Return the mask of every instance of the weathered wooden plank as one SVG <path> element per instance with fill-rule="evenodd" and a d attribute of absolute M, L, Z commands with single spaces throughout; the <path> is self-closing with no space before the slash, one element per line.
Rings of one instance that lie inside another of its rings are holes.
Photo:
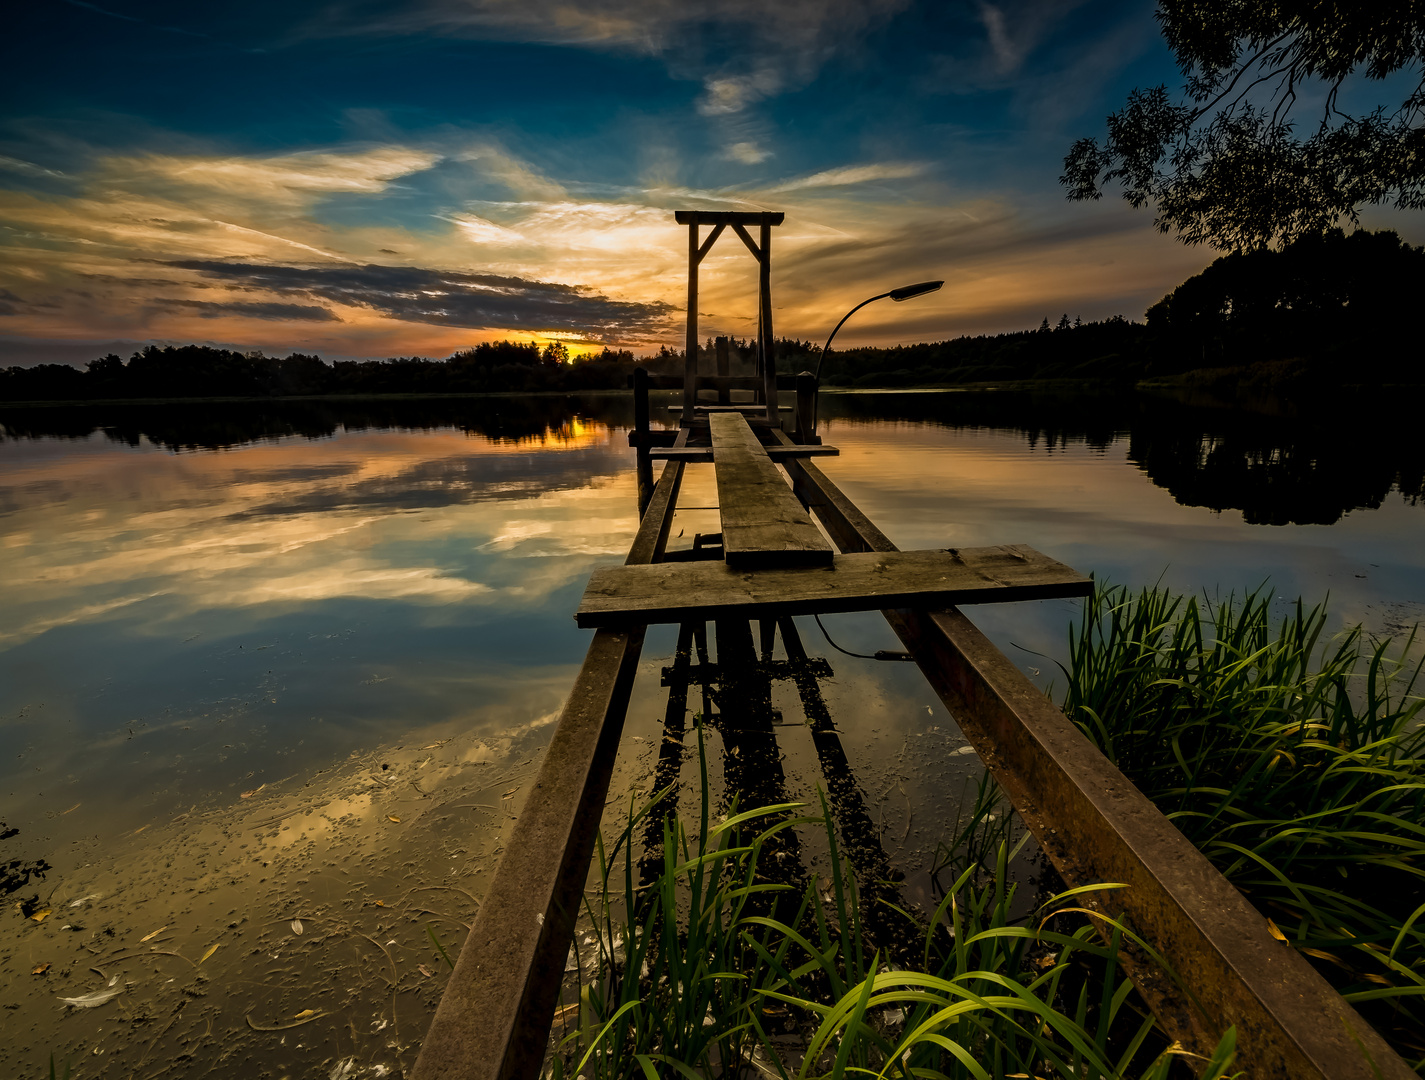
<path fill-rule="evenodd" d="M 675 211 L 675 220 L 678 225 L 760 225 L 765 223 L 772 225 L 781 225 L 785 218 L 784 212 L 738 212 L 716 211 Z"/>
<path fill-rule="evenodd" d="M 738 412 L 711 412 L 707 417 L 714 454 L 724 545 L 728 565 L 741 569 L 829 564 L 833 553 L 830 544 L 813 523 L 745 420 Z"/>
<path fill-rule="evenodd" d="M 1126 921 L 1166 958 L 1197 999 L 1189 1002 L 1153 965 L 1127 956 L 1133 978 L 1171 1037 L 1198 1054 L 1209 1055 L 1219 1033 L 1236 1024 L 1240 1067 L 1251 1077 L 1298 1077 L 1316 1080 L 1410 1080 L 1412 1070 L 1297 952 L 1270 937 L 1265 919 L 1110 761 L 960 611 L 917 608 L 882 612 L 1067 883 L 1074 886 L 1110 881 L 1128 885 L 1107 894 L 1084 894 L 1075 901 Z M 895 547 L 813 462 L 789 461 L 787 467 L 800 494 L 844 552 L 894 552 Z"/>
<path fill-rule="evenodd" d="M 699 404 L 694 407 L 694 413 L 709 414 L 720 412 L 729 412 L 753 415 L 763 415 L 765 411 L 765 406 L 758 404 L 733 404 L 725 405 Z M 667 410 L 671 413 L 679 413 L 685 410 L 680 406 L 666 406 Z"/>
<path fill-rule="evenodd" d="M 904 607 L 1024 600 L 1088 595 L 1092 580 L 1026 546 L 997 547 L 841 555 L 826 567 L 771 568 L 749 573 L 718 562 L 638 565 L 599 568 L 592 575 L 575 618 L 583 628 L 732 618 L 767 619 L 785 616 Z"/>
<path fill-rule="evenodd" d="M 820 445 L 766 446 L 764 449 L 773 462 L 778 462 L 787 458 L 838 456 L 840 451 L 835 447 Z M 715 461 L 713 447 L 661 448 L 650 450 L 647 456 L 655 460 L 679 460 L 689 463 L 707 463 Z"/>
<path fill-rule="evenodd" d="M 534 782 L 425 1037 L 412 1074 L 414 1080 L 528 1080 L 538 1077 L 605 798 L 644 637 L 642 625 L 596 633 L 561 715 Z M 680 461 L 666 464 L 627 558 L 631 564 L 659 559 L 665 546 L 684 469 Z"/>

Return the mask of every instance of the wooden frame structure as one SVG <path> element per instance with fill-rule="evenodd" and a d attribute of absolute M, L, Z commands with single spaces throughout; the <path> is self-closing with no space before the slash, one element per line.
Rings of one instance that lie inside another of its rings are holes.
<path fill-rule="evenodd" d="M 771 422 L 779 422 L 771 293 L 771 229 L 784 223 L 784 214 L 779 212 L 737 212 L 677 211 L 674 218 L 678 224 L 688 226 L 689 261 L 685 366 L 683 385 L 683 416 L 691 417 L 696 406 L 699 387 L 698 290 L 699 266 L 723 232 L 730 226 L 759 264 L 758 311 L 758 373 L 763 381 L 759 397 Z M 755 242 L 747 230 L 750 225 L 759 228 L 759 242 Z M 713 227 L 705 240 L 700 238 L 700 229 L 704 224 Z M 725 349 L 718 356 L 719 375 L 723 376 Z"/>
<path fill-rule="evenodd" d="M 1117 882 L 1125 887 L 1075 900 L 1128 923 L 1171 964 L 1186 992 L 1145 957 L 1128 958 L 1133 980 L 1169 1035 L 1191 1052 L 1207 1055 L 1228 1025 L 1238 1027 L 1238 1066 L 1249 1076 L 1314 1080 L 1411 1080 L 1416 1074 L 1295 950 L 1270 936 L 1266 920 L 972 623 L 937 591 L 890 592 L 883 614 L 1069 886 Z M 656 613 L 625 609 L 596 630 L 528 798 L 427 1033 L 413 1074 L 416 1080 L 533 1080 L 538 1076 L 648 619 Z M 788 574 L 800 581 L 835 570 L 835 560 L 867 552 L 890 558 L 898 549 L 808 457 L 789 452 L 797 443 L 774 424 L 776 376 L 770 362 L 764 371 L 771 405 L 758 427 L 696 401 L 696 371 L 689 367 L 678 430 L 650 429 L 647 373 L 634 380 L 636 424 L 629 441 L 638 449 L 641 521 L 623 569 L 677 575 L 674 586 L 706 576 L 722 589 L 721 571 L 704 560 L 726 559 L 722 540 L 671 554 L 666 547 L 686 464 L 731 446 L 733 472 L 745 476 L 785 468 L 801 515 L 813 514 L 840 554 L 832 563 L 785 558 L 787 550 L 804 550 L 800 515 L 789 530 L 784 503 L 746 535 L 741 576 L 755 583 Z M 821 756 L 840 753 L 786 605 L 748 603 L 717 606 L 720 647 L 750 654 L 749 614 L 762 621 L 764 662 L 771 657 L 768 630 L 782 622 L 789 674 L 798 681 Z M 683 622 L 668 709 L 681 726 L 690 681 L 694 623 Z M 1056 563 L 1039 595 L 1083 595 L 1085 580 Z M 704 216 L 690 212 L 677 220 L 690 226 L 690 273 L 722 228 L 748 224 L 725 220 L 699 245 L 696 231 Z M 642 488 L 654 445 L 672 449 L 659 480 Z M 767 451 L 749 474 L 744 457 L 753 453 L 745 429 Z M 739 488 L 719 485 L 719 500 L 742 498 Z M 688 609 L 657 611 L 657 617 L 687 619 Z M 690 284 L 690 326 L 696 317 L 696 284 Z M 696 363 L 695 331 L 689 329 L 689 355 Z M 709 668 L 701 638 L 699 672 Z"/>

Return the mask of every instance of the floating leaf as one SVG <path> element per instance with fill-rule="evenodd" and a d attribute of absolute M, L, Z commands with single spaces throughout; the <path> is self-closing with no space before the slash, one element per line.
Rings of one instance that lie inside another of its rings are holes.
<path fill-rule="evenodd" d="M 445 744 L 442 742 L 434 742 L 418 748 L 421 750 L 427 750 L 441 747 Z"/>
<path fill-rule="evenodd" d="M 200 959 L 199 964 L 203 963 L 209 958 L 221 947 L 221 943 L 216 943 L 209 947 Z"/>
<path fill-rule="evenodd" d="M 105 1003 L 124 992 L 124 986 L 115 986 L 76 997 L 61 997 L 57 999 L 63 1004 L 78 1008 L 89 1008 L 96 1007 Z"/>
<path fill-rule="evenodd" d="M 506 799 L 511 798 L 519 789 L 518 785 L 503 794 L 501 799 Z"/>
<path fill-rule="evenodd" d="M 266 787 L 265 783 L 257 788 L 247 791 L 241 793 L 240 798 L 247 799 L 254 797 Z"/>
<path fill-rule="evenodd" d="M 304 929 L 302 921 L 299 919 L 293 919 L 290 925 L 292 932 L 299 935 L 303 933 Z"/>
<path fill-rule="evenodd" d="M 424 964 L 418 965 L 418 970 L 427 978 L 433 977 L 434 972 Z"/>
<path fill-rule="evenodd" d="M 378 899 L 374 901 L 374 905 L 380 907 L 385 907 L 384 901 Z"/>
<path fill-rule="evenodd" d="M 400 823 L 401 818 L 395 815 L 389 815 L 388 813 L 387 817 L 389 821 L 396 823 Z"/>
<path fill-rule="evenodd" d="M 140 943 L 145 943 L 156 937 L 169 927 L 165 925 L 143 937 L 140 939 Z"/>
<path fill-rule="evenodd" d="M 41 922 L 52 913 L 51 909 L 44 909 L 46 910 L 38 911 L 29 917 L 34 921 Z"/>
<path fill-rule="evenodd" d="M 42 975 L 46 973 L 52 965 L 49 963 L 44 963 L 37 966 L 33 969 L 32 974 L 37 975 Z"/>
<path fill-rule="evenodd" d="M 147 823 L 134 831 L 132 835 L 136 836 L 142 832 L 149 827 Z"/>
<path fill-rule="evenodd" d="M 318 1011 L 311 1009 L 305 1009 L 294 1015 L 293 1019 L 300 1020 L 318 1015 Z"/>
<path fill-rule="evenodd" d="M 250 1014 L 244 1017 L 248 1025 L 254 1031 L 269 1032 L 282 1031 L 297 1027 L 327 1015 L 319 1010 L 309 1015 L 286 1023 L 275 1025 L 259 1025 L 252 1020 Z"/>

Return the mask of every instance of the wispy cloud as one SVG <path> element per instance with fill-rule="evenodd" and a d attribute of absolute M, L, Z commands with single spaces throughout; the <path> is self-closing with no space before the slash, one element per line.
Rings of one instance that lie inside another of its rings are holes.
<path fill-rule="evenodd" d="M 373 194 L 384 190 L 391 181 L 429 168 L 441 159 L 438 153 L 399 146 L 383 146 L 345 152 L 313 151 L 266 157 L 200 155 L 184 156 L 159 155 L 113 156 L 102 161 L 107 176 L 137 185 L 167 183 L 211 190 L 266 204 L 310 201 L 313 196 L 346 193 Z"/>
<path fill-rule="evenodd" d="M 707 0 L 682 4 L 667 0 L 582 0 L 577 5 L 567 0 L 429 0 L 399 3 L 339 2 L 327 5 L 295 32 L 303 37 L 436 34 L 472 38 L 522 41 L 622 51 L 665 58 L 674 77 L 695 79 L 705 86 L 698 108 L 706 115 L 734 114 L 773 94 L 806 85 L 835 54 L 855 50 L 862 36 L 909 6 L 910 0 Z"/>
<path fill-rule="evenodd" d="M 817 188 L 826 188 L 848 186 L 871 182 L 914 178 L 922 175 L 928 170 L 924 164 L 911 162 L 886 162 L 888 163 L 840 167 L 785 181 L 765 189 L 769 193 L 780 193 Z"/>

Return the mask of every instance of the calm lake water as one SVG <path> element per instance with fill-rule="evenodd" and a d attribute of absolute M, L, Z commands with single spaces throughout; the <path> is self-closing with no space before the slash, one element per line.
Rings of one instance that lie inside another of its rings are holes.
<path fill-rule="evenodd" d="M 590 638 L 570 618 L 592 568 L 621 560 L 636 527 L 628 398 L 612 397 L 0 411 L 0 854 L 7 911 L 0 949 L 4 1063 L 12 1075 L 47 1076 L 49 1054 L 82 1062 L 80 1075 L 381 1076 L 408 1070 L 446 975 L 427 928 L 453 952 L 460 945 Z M 1329 599 L 1336 619 L 1396 635 L 1425 617 L 1425 446 L 1411 427 L 1373 414 L 1283 418 L 1136 397 L 1071 399 L 1006 392 L 827 395 L 822 436 L 842 451 L 823 468 L 903 549 L 1024 542 L 1102 580 L 1219 595 L 1269 584 L 1281 601 Z M 928 872 L 980 769 L 915 667 L 853 658 L 831 649 L 812 620 L 798 620 L 807 651 L 831 664 L 822 688 L 882 851 L 913 904 L 934 895 Z M 650 784 L 667 701 L 659 672 L 673 660 L 675 628 L 650 631 L 604 823 L 612 830 Z M 1046 602 L 975 608 L 970 614 L 1042 687 L 1051 685 L 1078 603 Z M 774 688 L 787 794 L 810 801 L 828 781 L 793 687 Z M 672 547 L 718 529 L 711 467 L 689 466 Z M 836 643 L 856 653 L 900 648 L 879 614 L 825 617 Z M 708 731 L 708 758 L 720 798 L 719 735 Z M 74 1008 L 61 1000 L 115 991 L 103 1004 Z"/>

